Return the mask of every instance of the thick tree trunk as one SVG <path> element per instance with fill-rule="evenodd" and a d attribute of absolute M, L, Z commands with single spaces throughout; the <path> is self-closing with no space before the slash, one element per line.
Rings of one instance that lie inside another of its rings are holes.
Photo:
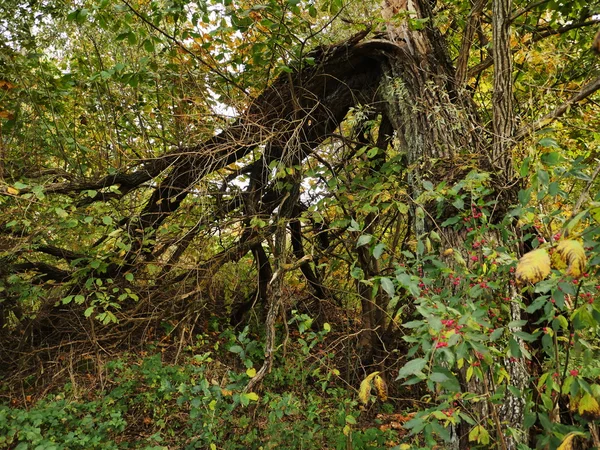
<path fill-rule="evenodd" d="M 398 44 L 397 51 L 383 60 L 384 88 L 381 92 L 386 108 L 386 113 L 393 125 L 400 151 L 406 154 L 411 195 L 415 200 L 422 193 L 424 180 L 434 183 L 458 181 L 464 174 L 457 169 L 464 164 L 494 173 L 503 184 L 512 178 L 510 151 L 513 129 L 511 59 L 508 36 L 510 11 L 510 0 L 494 0 L 494 57 L 498 64 L 494 81 L 494 139 L 490 142 L 484 140 L 485 134 L 470 99 L 462 88 L 465 81 L 464 67 L 460 72 L 456 82 L 454 69 L 448 59 L 443 39 L 435 29 L 427 28 L 417 31 L 404 27 L 390 27 L 395 35 L 388 37 Z M 504 435 L 507 427 L 515 428 L 518 436 L 522 437 L 523 409 L 522 401 L 507 393 L 508 402 L 500 408 L 482 402 L 482 408 L 479 412 L 482 418 L 494 409 L 497 436 L 502 448 L 515 449 L 520 439 Z M 387 0 L 385 16 L 389 16 L 406 9 L 421 19 L 428 16 L 428 4 L 419 0 Z M 527 374 L 520 362 L 506 361 L 512 385 L 521 390 L 526 386 Z M 464 248 L 465 234 L 446 229 L 442 238 L 444 248 Z M 413 231 L 417 240 L 430 230 L 424 214 L 414 214 Z M 470 426 L 459 426 L 456 446 L 466 449 L 469 445 L 467 437 Z M 465 382 L 465 390 L 483 393 L 484 388 L 481 382 L 476 386 Z M 515 302 L 513 315 L 518 316 L 519 310 Z M 481 9 L 480 2 L 474 6 Z"/>

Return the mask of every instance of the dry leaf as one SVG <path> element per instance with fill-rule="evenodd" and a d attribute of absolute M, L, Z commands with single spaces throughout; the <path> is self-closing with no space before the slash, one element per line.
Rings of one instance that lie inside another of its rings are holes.
<path fill-rule="evenodd" d="M 573 441 L 575 437 L 580 436 L 585 436 L 585 434 L 578 432 L 572 432 L 568 434 L 567 434 L 560 445 L 557 448 L 557 450 L 572 450 L 573 448 Z"/>
<path fill-rule="evenodd" d="M 378 396 L 381 401 L 386 401 L 388 397 L 387 396 L 387 389 L 388 391 L 387 385 L 385 381 L 381 376 L 378 375 L 374 377 L 373 383 L 376 389 L 377 393 Z"/>
<path fill-rule="evenodd" d="M 533 284 L 542 280 L 551 273 L 551 263 L 549 255 L 545 249 L 537 249 L 523 255 L 519 261 L 515 273 L 517 281 L 520 284 L 532 283 Z"/>
<path fill-rule="evenodd" d="M 15 85 L 5 80 L 0 80 L 0 88 L 3 89 L 7 90 L 16 88 L 15 87 Z"/>
<path fill-rule="evenodd" d="M 366 405 L 369 401 L 371 396 L 371 390 L 373 386 L 373 379 L 378 376 L 379 372 L 377 371 L 367 376 L 360 384 L 359 393 L 359 399 L 362 403 Z"/>
<path fill-rule="evenodd" d="M 557 269 L 567 267 L 567 274 L 576 278 L 580 277 L 585 270 L 586 262 L 586 257 L 584 247 L 580 242 L 573 240 L 563 240 L 558 244 L 552 257 L 552 262 Z"/>

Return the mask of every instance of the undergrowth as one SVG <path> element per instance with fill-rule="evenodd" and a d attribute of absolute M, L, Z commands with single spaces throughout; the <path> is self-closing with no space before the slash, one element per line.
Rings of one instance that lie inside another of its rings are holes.
<path fill-rule="evenodd" d="M 247 329 L 237 334 L 230 331 L 200 335 L 182 353 L 179 363 L 172 362 L 169 349 L 153 344 L 140 353 L 123 353 L 106 362 L 102 371 L 94 373 L 81 370 L 73 374 L 51 392 L 38 398 L 5 390 L 0 408 L 0 448 L 48 450 L 70 449 L 256 449 L 306 449 L 389 448 L 400 445 L 401 434 L 389 422 L 396 407 L 390 402 L 374 405 L 367 409 L 359 405 L 355 390 L 345 383 L 335 365 L 335 354 L 324 347 L 330 327 L 315 331 L 304 327 L 311 322 L 302 315 L 297 322 L 301 331 L 293 331 L 294 339 L 287 345 L 286 356 L 280 358 L 259 392 L 244 392 L 244 388 L 256 372 L 255 365 L 260 365 L 263 348 L 259 339 L 253 339 Z"/>

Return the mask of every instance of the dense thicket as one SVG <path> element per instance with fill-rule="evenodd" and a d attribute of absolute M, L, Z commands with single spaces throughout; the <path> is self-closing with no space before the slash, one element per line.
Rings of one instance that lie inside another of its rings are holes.
<path fill-rule="evenodd" d="M 458 1 L 387 0 L 385 4 L 330 2 L 135 2 L 102 0 L 58 4 L 8 2 L 0 20 L 6 40 L 0 47 L 0 200 L 4 213 L 0 226 L 0 351 L 9 385 L 48 386 L 52 377 L 69 372 L 85 358 L 65 359 L 64 354 L 95 355 L 91 375 L 116 354 L 173 339 L 169 361 L 178 363 L 182 350 L 210 331 L 222 332 L 250 372 L 227 389 L 239 390 L 232 408 L 259 400 L 254 394 L 282 363 L 292 325 L 312 334 L 293 341 L 310 359 L 325 341 L 337 378 L 361 390 L 362 401 L 371 386 L 403 398 L 424 400 L 426 408 L 392 400 L 384 409 L 410 408 L 416 414 L 395 438 L 420 446 L 445 441 L 456 448 L 495 445 L 504 449 L 554 446 L 572 439 L 598 444 L 598 429 L 589 419 L 600 416 L 595 350 L 600 305 L 596 305 L 597 220 L 596 157 L 597 135 L 596 92 L 600 87 L 593 47 L 600 2 L 480 0 Z M 256 332 L 259 350 L 249 357 L 234 329 Z M 342 446 L 352 441 L 352 421 L 343 422 Z"/>

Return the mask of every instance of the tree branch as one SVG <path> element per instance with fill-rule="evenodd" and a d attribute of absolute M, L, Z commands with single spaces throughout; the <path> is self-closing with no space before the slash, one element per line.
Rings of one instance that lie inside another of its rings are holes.
<path fill-rule="evenodd" d="M 53 280 L 59 282 L 64 282 L 70 280 L 72 276 L 71 272 L 64 270 L 43 262 L 28 262 L 24 263 L 20 263 L 9 266 L 9 273 L 21 273 L 31 271 L 38 272 L 40 280 L 47 281 Z"/>
<path fill-rule="evenodd" d="M 537 34 L 533 30 L 533 37 L 523 44 L 525 46 L 530 45 L 550 36 L 563 34 L 571 30 L 593 25 L 600 23 L 600 19 L 593 19 L 588 21 L 575 23 L 567 25 L 554 29 L 540 29 Z M 494 62 L 491 55 L 481 62 L 468 70 L 468 78 L 472 77 L 492 66 Z"/>
<path fill-rule="evenodd" d="M 565 114 L 572 106 L 588 97 L 600 89 L 600 76 L 585 85 L 580 91 L 554 110 L 532 123 L 522 128 L 515 133 L 513 137 L 513 145 L 515 144 L 536 131 L 540 130 L 554 120 Z"/>
<path fill-rule="evenodd" d="M 467 79 L 469 54 L 472 46 L 475 34 L 480 17 L 487 0 L 476 0 L 476 2 L 472 8 L 467 21 L 456 66 L 456 84 L 459 89 L 461 87 L 466 83 Z"/>

